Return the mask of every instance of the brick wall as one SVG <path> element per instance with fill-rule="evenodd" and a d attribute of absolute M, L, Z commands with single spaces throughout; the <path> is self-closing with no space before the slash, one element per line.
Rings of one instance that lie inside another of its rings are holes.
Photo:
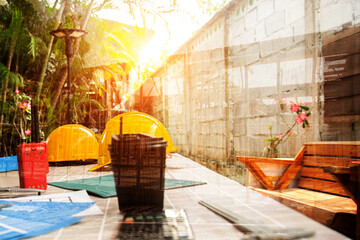
<path fill-rule="evenodd" d="M 295 127 L 296 134 L 280 147 L 280 157 L 292 157 L 297 153 L 304 142 L 326 140 L 327 132 L 332 134 L 345 134 L 359 129 L 359 122 L 337 126 L 335 132 L 330 128 L 335 125 L 323 124 L 323 59 L 321 55 L 322 38 L 348 28 L 358 27 L 360 16 L 360 4 L 358 0 L 235 0 L 219 12 L 175 53 L 153 76 L 158 88 L 162 89 L 163 96 L 153 103 L 152 114 L 163 122 L 169 131 L 175 145 L 180 147 L 178 152 L 244 184 L 247 182 L 247 172 L 243 165 L 235 161 L 236 155 L 247 155 L 260 156 L 266 144 L 263 140 L 268 134 L 268 125 L 272 125 L 274 133 L 281 133 L 288 126 L 279 115 L 280 111 L 272 102 L 275 98 L 286 97 L 294 101 L 305 101 L 312 109 L 312 115 L 309 120 L 311 127 L 306 129 Z M 285 119 L 293 122 L 292 116 L 284 114 Z"/>

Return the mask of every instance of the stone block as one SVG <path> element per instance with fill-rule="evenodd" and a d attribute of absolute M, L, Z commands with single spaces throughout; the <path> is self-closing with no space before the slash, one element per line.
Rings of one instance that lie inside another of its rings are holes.
<path fill-rule="evenodd" d="M 255 40 L 258 42 L 264 41 L 266 38 L 265 24 L 265 20 L 263 20 L 259 22 L 258 23 L 255 28 Z"/>
<path fill-rule="evenodd" d="M 261 41 L 260 44 L 260 57 L 263 58 L 269 55 L 274 54 L 274 44 L 275 40 L 268 40 L 266 41 Z"/>
<path fill-rule="evenodd" d="M 295 85 L 294 88 L 299 89 L 302 87 L 298 86 L 305 83 L 307 79 L 306 78 L 307 74 L 306 73 L 306 67 L 312 67 L 308 65 L 310 64 L 304 59 L 298 59 L 300 60 L 296 60 L 283 62 L 280 65 L 281 72 L 283 73 L 281 79 L 281 84 L 287 86 Z M 311 82 L 311 78 L 307 80 Z"/>
<path fill-rule="evenodd" d="M 236 118 L 234 121 L 234 135 L 238 136 L 242 136 L 246 134 L 246 120 L 243 118 Z"/>
<path fill-rule="evenodd" d="M 246 65 L 253 63 L 259 60 L 260 58 L 259 45 L 260 44 L 256 43 L 250 46 L 245 50 L 244 55 L 246 61 Z"/>
<path fill-rule="evenodd" d="M 263 151 L 263 149 L 266 145 L 266 142 L 262 140 L 264 139 L 262 137 L 252 136 L 248 135 L 250 136 L 244 137 L 244 138 L 242 142 L 244 143 L 246 142 L 245 146 L 242 150 L 245 156 L 261 156 Z"/>
<path fill-rule="evenodd" d="M 257 7 L 257 21 L 259 22 L 263 20 L 267 17 L 273 13 L 274 9 L 274 0 L 264 0 L 259 3 Z"/>
<path fill-rule="evenodd" d="M 353 11 L 352 1 L 333 1 L 335 2 L 330 1 L 329 4 L 325 5 L 322 6 L 320 12 L 319 16 L 320 26 L 320 30 L 323 32 L 331 30 L 339 29 L 341 28 L 343 24 L 348 23 L 352 21 Z"/>
<path fill-rule="evenodd" d="M 355 0 L 354 12 L 355 18 L 357 21 L 358 23 L 360 19 L 360 1 L 357 1 Z"/>
<path fill-rule="evenodd" d="M 277 10 L 265 19 L 266 34 L 269 36 L 273 34 L 275 32 L 283 28 L 285 24 L 285 17 L 284 10 Z"/>
<path fill-rule="evenodd" d="M 237 18 L 233 21 L 229 27 L 230 32 L 230 36 L 229 37 L 230 41 L 236 41 L 236 39 L 241 33 L 245 31 L 245 20 L 242 16 L 241 18 Z"/>
<path fill-rule="evenodd" d="M 245 80 L 244 82 L 245 76 L 245 71 L 244 67 L 234 67 L 236 68 L 231 68 L 228 70 L 229 78 L 233 85 L 232 89 L 233 93 L 233 95 L 235 98 L 240 97 L 244 97 L 240 94 L 242 94 L 242 90 L 245 86 Z"/>
<path fill-rule="evenodd" d="M 257 9 L 255 8 L 249 12 L 246 13 L 245 18 L 245 30 L 253 29 L 256 26 L 257 22 Z"/>
<path fill-rule="evenodd" d="M 242 118 L 247 116 L 246 110 L 247 104 L 248 103 L 244 101 L 240 101 L 242 100 L 241 98 L 239 102 L 238 100 L 235 104 L 234 107 L 234 113 L 235 117 L 240 117 Z"/>
<path fill-rule="evenodd" d="M 274 6 L 276 10 L 285 9 L 288 5 L 289 4 L 289 0 L 274 0 Z"/>
<path fill-rule="evenodd" d="M 240 38 L 240 44 L 246 45 L 253 44 L 255 41 L 255 29 L 253 28 L 251 29 L 249 29 L 245 31 L 241 34 L 239 38 Z"/>
<path fill-rule="evenodd" d="M 230 55 L 228 60 L 229 66 L 234 67 L 242 67 L 246 65 L 246 59 L 243 57 L 245 50 L 241 52 L 241 54 L 234 55 Z"/>
<path fill-rule="evenodd" d="M 297 19 L 293 24 L 294 43 L 295 44 L 299 43 L 297 42 L 305 41 L 305 19 Z"/>
<path fill-rule="evenodd" d="M 249 91 L 254 91 L 257 93 L 255 94 L 252 92 L 249 95 L 250 98 L 257 99 L 262 96 L 261 91 L 265 88 L 273 87 L 277 85 L 277 68 L 276 63 L 267 63 L 265 64 L 255 64 L 249 67 L 248 72 L 248 83 Z M 256 95 L 256 94 L 260 94 L 261 95 Z"/>
<path fill-rule="evenodd" d="M 289 1 L 286 8 L 285 9 L 285 25 L 288 25 L 292 23 L 301 19 L 304 19 L 305 15 L 305 0 L 291 0 L 293 1 Z"/>
<path fill-rule="evenodd" d="M 274 42 L 274 50 L 277 52 L 288 48 L 292 46 L 294 42 L 293 41 L 293 30 L 292 26 L 287 26 L 287 27 L 282 29 L 275 33 L 276 38 Z"/>
<path fill-rule="evenodd" d="M 222 60 L 223 62 L 224 56 L 224 48 L 213 48 L 215 49 L 211 50 L 211 59 L 218 60 Z"/>
<path fill-rule="evenodd" d="M 228 53 L 229 57 L 236 56 L 243 54 L 243 53 L 245 49 L 245 45 L 244 45 L 240 43 L 238 45 L 232 44 L 234 45 L 229 46 Z"/>

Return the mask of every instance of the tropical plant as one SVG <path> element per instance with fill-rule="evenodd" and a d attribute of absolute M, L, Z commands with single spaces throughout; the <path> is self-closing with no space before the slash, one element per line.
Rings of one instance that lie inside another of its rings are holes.
<path fill-rule="evenodd" d="M 307 103 L 303 102 L 297 103 L 286 100 L 288 99 L 284 97 L 279 100 L 274 100 L 274 104 L 278 104 L 281 110 L 285 110 L 285 106 L 288 106 L 291 112 L 297 116 L 292 124 L 288 126 L 287 130 L 281 134 L 274 135 L 272 132 L 272 126 L 269 124 L 268 128 L 270 132 L 269 137 L 265 138 L 264 141 L 269 142 L 264 149 L 263 156 L 270 157 L 277 157 L 279 152 L 278 147 L 280 144 L 285 142 L 294 134 L 292 131 L 295 126 L 301 124 L 303 128 L 310 127 L 308 120 L 308 118 L 311 114 L 310 108 L 305 105 Z M 280 114 L 282 120 L 286 122 L 283 116 Z"/>
<path fill-rule="evenodd" d="M 14 74 L 10 74 L 10 72 L 13 56 L 15 51 L 15 47 L 21 31 L 22 15 L 19 10 L 15 9 L 12 14 L 11 22 L 9 28 L 1 32 L 0 38 L 5 44 L 5 49 L 8 49 L 8 56 L 6 66 L 7 72 L 3 66 L 1 70 L 3 79 L 2 89 L 2 103 L 0 115 L 0 137 L 1 135 L 1 129 L 4 117 L 4 112 L 5 104 L 7 97 L 7 92 L 9 81 L 10 75 L 15 76 Z M 14 79 L 17 80 L 16 76 Z"/>
<path fill-rule="evenodd" d="M 8 0 L 7 3 L 0 5 L 0 77 L 1 84 L 0 113 L 0 132 L 1 140 L 0 149 L 1 155 L 14 155 L 16 147 L 20 142 L 20 139 L 25 136 L 25 126 L 30 116 L 26 116 L 25 112 L 30 110 L 23 104 L 21 109 L 15 107 L 16 97 L 18 99 L 27 97 L 30 103 L 30 96 L 34 96 L 37 86 L 37 81 L 40 71 L 41 61 L 46 40 L 49 34 L 42 20 L 30 1 L 16 0 Z M 14 91 L 22 91 L 21 96 L 14 95 Z M 35 2 L 38 0 L 32 0 L 31 2 Z M 23 114 L 20 113 L 22 108 Z"/>

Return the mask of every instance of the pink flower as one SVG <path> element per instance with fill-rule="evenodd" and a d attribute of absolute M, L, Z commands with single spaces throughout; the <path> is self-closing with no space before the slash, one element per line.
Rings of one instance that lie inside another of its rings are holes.
<path fill-rule="evenodd" d="M 278 139 L 282 139 L 282 135 L 280 134 L 278 134 L 276 135 Z"/>
<path fill-rule="evenodd" d="M 294 103 L 292 103 L 290 107 L 292 112 L 297 112 L 300 107 L 298 104 Z"/>
<path fill-rule="evenodd" d="M 301 118 L 303 120 L 307 119 L 308 115 L 307 117 L 306 113 L 300 113 L 298 116 L 298 118 Z"/>
<path fill-rule="evenodd" d="M 296 121 L 297 125 L 298 124 L 302 123 L 306 118 L 307 120 L 307 116 L 306 113 L 300 113 L 297 118 Z"/>
<path fill-rule="evenodd" d="M 295 121 L 296 121 L 297 124 L 300 124 L 304 121 L 302 119 L 298 117 Z"/>
<path fill-rule="evenodd" d="M 19 109 L 23 109 L 26 108 L 25 103 L 24 101 L 23 103 L 19 105 Z"/>
<path fill-rule="evenodd" d="M 28 136 L 31 134 L 31 130 L 29 129 L 28 128 L 25 132 L 25 135 Z"/>
<path fill-rule="evenodd" d="M 20 94 L 20 92 L 17 88 L 15 91 L 16 94 Z"/>
<path fill-rule="evenodd" d="M 282 97 L 281 100 L 282 102 L 286 102 L 287 100 L 287 98 L 286 97 Z"/>
<path fill-rule="evenodd" d="M 29 102 L 23 102 L 23 103 L 19 105 L 19 109 L 31 109 L 31 103 Z"/>

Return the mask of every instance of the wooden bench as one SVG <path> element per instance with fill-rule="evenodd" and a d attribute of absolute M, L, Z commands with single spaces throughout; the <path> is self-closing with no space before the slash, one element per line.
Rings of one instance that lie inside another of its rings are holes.
<path fill-rule="evenodd" d="M 236 159 L 242 162 L 263 186 L 266 189 L 254 188 L 253 189 L 263 194 L 273 198 L 286 205 L 323 224 L 354 238 L 356 230 L 355 226 L 357 206 L 355 202 L 350 198 L 348 194 L 330 173 L 324 171 L 324 167 L 350 167 L 360 160 L 360 141 L 353 142 L 313 142 L 304 144 L 294 159 L 286 159 L 240 156 Z M 260 166 L 265 163 L 277 168 L 281 165 L 286 168 L 279 177 L 269 176 L 265 174 Z M 288 188 L 291 181 L 296 187 Z"/>

